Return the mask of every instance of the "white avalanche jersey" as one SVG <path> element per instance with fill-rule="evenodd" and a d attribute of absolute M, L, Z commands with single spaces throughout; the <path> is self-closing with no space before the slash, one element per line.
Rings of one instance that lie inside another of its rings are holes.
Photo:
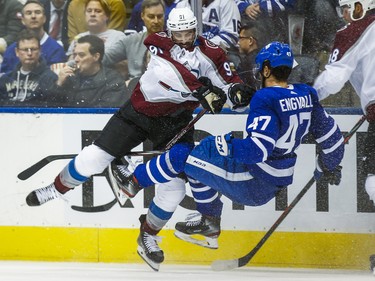
<path fill-rule="evenodd" d="M 215 45 L 202 37 L 198 37 L 193 47 L 188 50 L 181 48 L 170 39 L 165 32 L 158 33 L 149 35 L 144 42 L 151 54 L 151 58 L 146 71 L 135 88 L 131 97 L 132 104 L 135 110 L 149 116 L 166 116 L 185 109 L 195 109 L 199 104 L 196 98 L 192 96 L 192 92 L 204 85 L 197 79 L 203 76 L 209 78 L 213 85 L 222 89 L 227 94 L 228 90 L 233 83 L 243 83 L 238 75 L 232 72 L 225 53 L 219 46 Z M 227 103 L 231 106 L 229 99 Z"/>
<path fill-rule="evenodd" d="M 321 100 L 332 94 L 338 93 L 349 79 L 350 82 L 360 98 L 363 111 L 366 112 L 367 106 L 375 102 L 375 81 L 374 77 L 375 69 L 375 15 L 370 15 L 361 20 L 352 22 L 337 32 L 332 52 L 330 56 L 329 64 L 325 65 L 325 70 L 317 78 L 313 86 L 317 90 L 320 101 Z"/>
<path fill-rule="evenodd" d="M 214 0 L 207 6 L 202 6 L 202 17 L 203 27 L 202 36 L 207 39 L 218 45 L 223 45 L 226 47 L 232 47 L 237 45 L 239 33 L 239 29 L 241 20 L 240 12 L 234 0 Z"/>

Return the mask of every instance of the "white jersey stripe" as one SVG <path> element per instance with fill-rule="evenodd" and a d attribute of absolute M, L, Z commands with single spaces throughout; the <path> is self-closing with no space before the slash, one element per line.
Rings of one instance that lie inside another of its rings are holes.
<path fill-rule="evenodd" d="M 197 203 L 208 203 L 212 202 L 217 198 L 219 194 L 218 193 L 214 193 L 216 194 L 212 197 L 207 199 L 201 200 L 194 198 L 194 201 Z"/>
<path fill-rule="evenodd" d="M 285 169 L 279 169 L 272 167 L 269 165 L 265 163 L 256 163 L 257 166 L 267 173 L 274 177 L 285 177 L 292 176 L 294 172 L 294 167 L 292 167 Z"/>
<path fill-rule="evenodd" d="M 236 173 L 232 173 L 225 170 L 221 168 L 203 160 L 197 158 L 193 156 L 189 156 L 187 160 L 187 164 L 203 169 L 208 172 L 215 175 L 227 180 L 230 181 L 236 182 L 237 181 L 245 181 L 253 179 L 253 176 L 248 172 Z"/>

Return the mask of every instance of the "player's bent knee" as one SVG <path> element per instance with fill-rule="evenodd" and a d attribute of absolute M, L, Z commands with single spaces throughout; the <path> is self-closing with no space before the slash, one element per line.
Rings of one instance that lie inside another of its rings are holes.
<path fill-rule="evenodd" d="M 106 152 L 96 145 L 93 144 L 86 147 L 79 153 L 75 159 L 75 167 L 77 171 L 83 176 L 89 177 L 92 175 L 97 174 L 103 172 L 106 167 L 113 161 L 115 157 Z"/>
<path fill-rule="evenodd" d="M 171 148 L 169 152 L 169 158 L 175 171 L 179 172 L 179 173 L 183 171 L 184 169 L 185 164 L 186 160 L 190 153 L 193 148 L 193 144 L 187 143 L 178 143 Z"/>

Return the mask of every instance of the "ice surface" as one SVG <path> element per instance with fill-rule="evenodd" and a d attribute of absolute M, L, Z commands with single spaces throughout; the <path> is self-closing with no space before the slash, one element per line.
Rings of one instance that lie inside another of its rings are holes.
<path fill-rule="evenodd" d="M 369 271 L 335 270 L 325 270 L 305 269 L 273 268 L 246 267 L 233 270 L 220 272 L 212 271 L 209 266 L 174 265 L 166 264 L 162 265 L 159 272 L 154 272 L 146 264 L 94 263 L 36 262 L 2 261 L 0 264 L 0 281 L 7 281 L 19 280 L 26 281 L 60 281 L 107 281 L 118 280 L 135 281 L 139 280 L 150 281 L 214 281 L 225 281 L 229 280 L 237 281 L 241 280 L 272 281 L 280 280 L 291 281 L 330 281 L 334 280 L 341 281 L 349 280 L 352 281 L 375 280 L 375 276 Z"/>

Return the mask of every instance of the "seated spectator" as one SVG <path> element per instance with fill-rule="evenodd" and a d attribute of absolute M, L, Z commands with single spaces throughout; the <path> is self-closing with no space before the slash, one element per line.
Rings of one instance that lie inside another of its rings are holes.
<path fill-rule="evenodd" d="M 250 19 L 256 20 L 261 14 L 265 14 L 269 16 L 269 17 L 273 17 L 280 13 L 285 11 L 289 9 L 293 9 L 296 4 L 296 0 L 235 0 L 241 14 L 242 15 L 247 15 Z"/>
<path fill-rule="evenodd" d="M 244 83 L 258 90 L 261 86 L 260 81 L 255 78 L 255 58 L 258 53 L 266 44 L 264 38 L 265 30 L 255 22 L 250 22 L 246 25 L 242 26 L 240 30 L 239 43 L 239 59 L 235 65 L 238 74 Z"/>
<path fill-rule="evenodd" d="M 238 8 L 233 0 L 222 1 L 220 0 L 202 0 L 202 15 L 203 29 L 202 36 L 225 49 L 236 48 L 238 40 L 238 30 L 240 26 L 241 20 L 240 14 Z"/>
<path fill-rule="evenodd" d="M 146 27 L 143 19 L 142 18 L 142 13 L 143 11 L 142 6 L 143 0 L 139 0 L 137 4 L 133 7 L 130 19 L 127 28 L 125 31 L 126 35 L 127 34 L 144 31 Z M 164 10 L 165 8 L 164 19 L 165 19 L 164 24 L 166 27 L 166 18 L 167 20 L 169 14 L 172 9 L 177 7 L 178 8 L 190 7 L 189 1 L 187 0 L 164 0 Z"/>
<path fill-rule="evenodd" d="M 78 0 L 72 0 L 68 8 L 68 31 L 69 43 L 71 43 L 77 35 L 86 31 L 87 29 L 85 18 L 85 8 L 88 1 Z M 117 30 L 123 32 L 125 28 L 126 22 L 126 10 L 124 2 L 121 0 L 105 0 L 108 4 L 110 12 L 108 23 L 108 28 Z"/>
<path fill-rule="evenodd" d="M 103 64 L 113 68 L 118 61 L 127 60 L 127 65 L 121 65 L 126 68 L 119 71 L 124 74 L 126 80 L 130 80 L 136 77 L 140 77 L 145 70 L 144 65 L 144 60 L 147 48 L 143 43 L 146 37 L 150 34 L 163 31 L 164 25 L 164 6 L 162 0 L 144 0 L 142 3 L 142 12 L 141 16 L 146 26 L 146 30 L 139 33 L 132 34 L 120 39 L 107 49 L 104 56 Z"/>
<path fill-rule="evenodd" d="M 44 30 L 54 39 L 63 46 L 66 51 L 69 45 L 67 25 L 67 15 L 68 5 L 71 0 L 40 0 L 43 5 L 46 12 L 46 21 L 44 25 Z"/>
<path fill-rule="evenodd" d="M 120 107 L 129 97 L 124 81 L 120 74 L 114 70 L 102 66 L 102 60 L 104 52 L 104 43 L 101 39 L 94 35 L 87 35 L 78 39 L 73 55 L 74 63 L 70 62 L 65 65 L 60 71 L 57 80 L 55 89 L 53 89 L 56 105 L 66 107 Z"/>
<path fill-rule="evenodd" d="M 17 34 L 24 28 L 21 21 L 21 11 L 23 6 L 20 1 L 10 0 L 0 0 L 0 58 L 5 50 L 7 46 L 16 41 Z"/>
<path fill-rule="evenodd" d="M 343 14 L 343 18 L 340 18 L 337 12 L 337 7 L 339 9 L 338 0 L 310 0 L 303 3 L 303 10 L 305 17 L 304 31 L 303 48 L 303 52 L 311 54 L 315 56 L 319 53 L 325 52 L 329 53 L 333 45 L 334 38 L 336 34 L 336 31 L 345 25 L 345 21 L 350 21 L 350 16 L 346 13 Z M 324 58 L 324 64 L 327 62 L 326 58 Z"/>
<path fill-rule="evenodd" d="M 297 0 L 235 0 L 240 11 L 243 23 L 247 23 L 249 21 L 259 21 L 259 23 L 265 26 L 268 32 L 268 42 L 275 41 L 288 42 L 288 14 L 296 8 L 297 4 Z M 308 0 L 303 2 L 309 2 Z"/>
<path fill-rule="evenodd" d="M 18 39 L 16 43 L 16 55 L 19 59 L 20 63 L 16 66 L 12 72 L 5 74 L 0 77 L 0 105 L 5 106 L 46 106 L 48 103 L 50 95 L 50 91 L 54 86 L 57 80 L 57 76 L 46 64 L 41 57 L 41 53 L 39 37 L 32 31 L 25 29 L 19 33 Z"/>
<path fill-rule="evenodd" d="M 109 49 L 114 43 L 125 38 L 125 34 L 119 30 L 109 29 L 107 24 L 110 16 L 110 8 L 107 4 L 105 0 L 87 0 L 85 8 L 85 16 L 87 31 L 81 33 L 76 36 L 75 40 L 72 41 L 66 54 L 71 59 L 72 54 L 78 38 L 82 37 L 86 35 L 94 35 L 98 37 L 104 41 L 105 45 L 105 50 Z"/>
<path fill-rule="evenodd" d="M 23 7 L 22 12 L 22 22 L 27 29 L 35 32 L 39 38 L 41 47 L 41 57 L 46 61 L 47 65 L 66 61 L 65 53 L 63 47 L 59 44 L 45 32 L 43 26 L 46 20 L 44 8 L 42 4 L 37 0 L 28 0 Z M 3 57 L 3 61 L 1 65 L 1 72 L 7 72 L 11 71 L 14 67 L 20 61 L 16 55 L 16 43 L 12 43 L 6 50 Z"/>

